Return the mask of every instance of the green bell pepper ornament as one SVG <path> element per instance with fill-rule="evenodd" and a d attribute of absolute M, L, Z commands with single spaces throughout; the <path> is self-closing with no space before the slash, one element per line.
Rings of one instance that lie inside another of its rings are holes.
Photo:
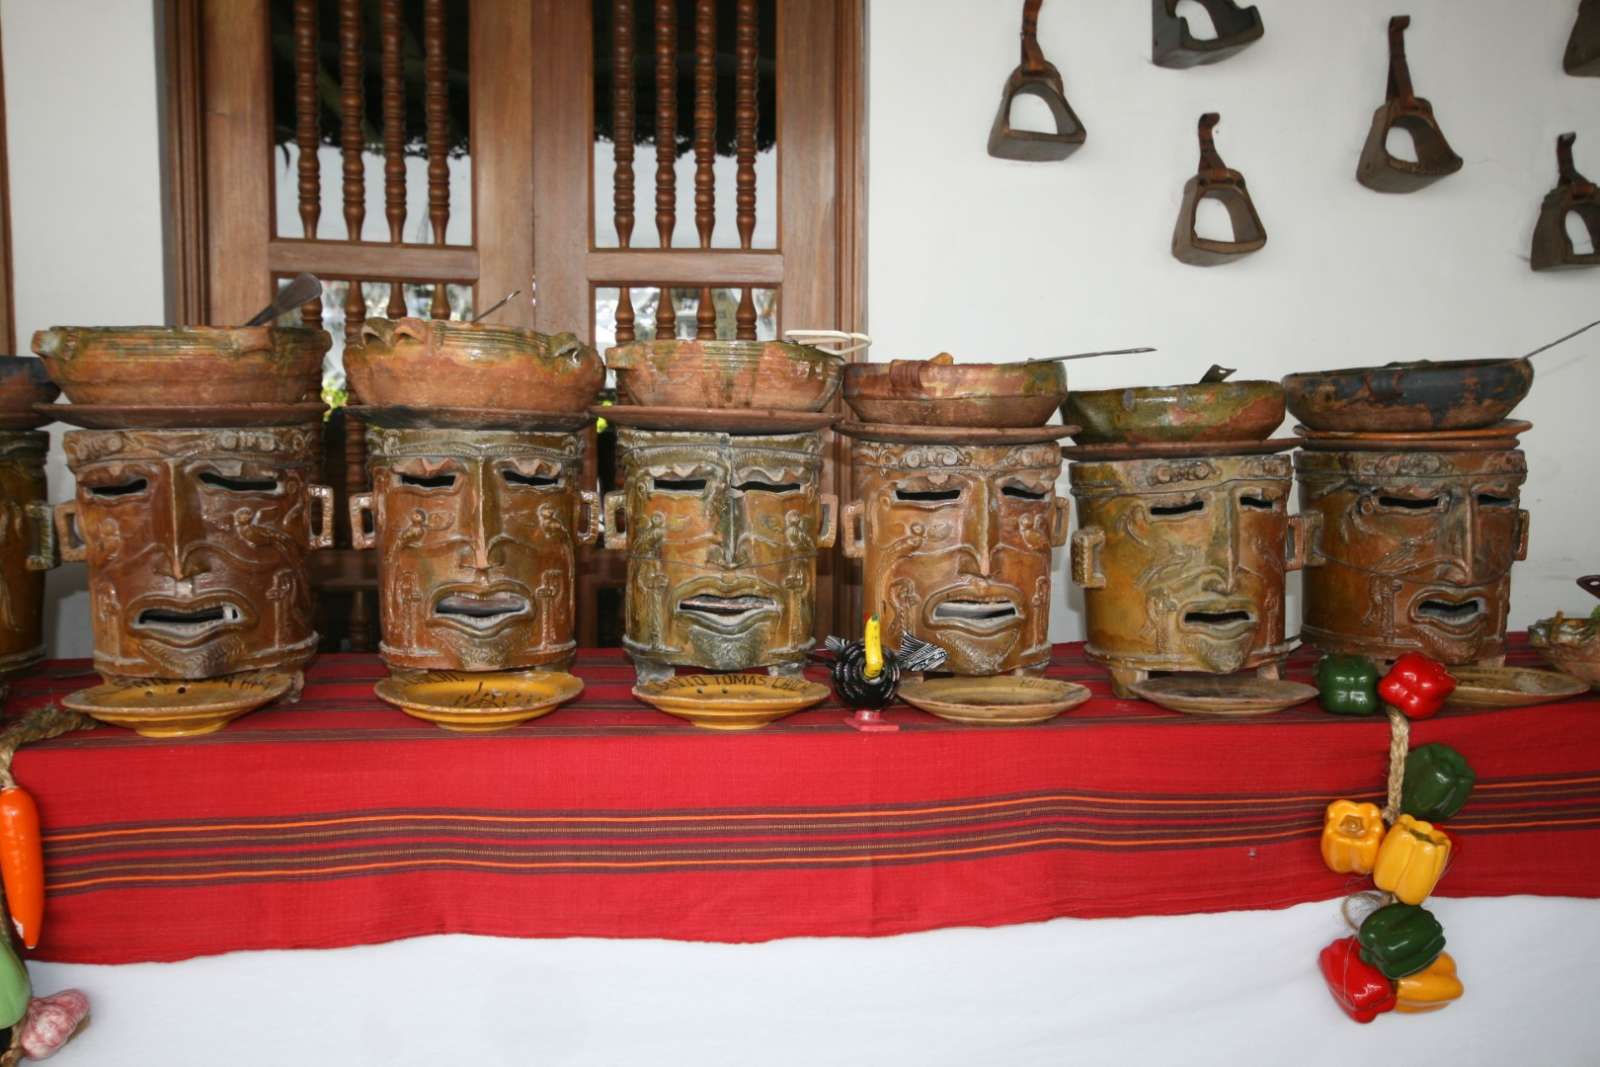
<path fill-rule="evenodd" d="M 1327 712 L 1345 715 L 1375 715 L 1382 709 L 1377 693 L 1378 673 L 1375 664 L 1365 656 L 1354 654 L 1333 654 L 1323 656 L 1315 668 L 1315 678 L 1321 706 Z"/>
<path fill-rule="evenodd" d="M 1397 903 L 1376 909 L 1363 921 L 1357 935 L 1361 946 L 1360 955 L 1362 960 L 1376 967 L 1388 978 L 1396 979 L 1424 970 L 1433 963 L 1444 949 L 1445 939 L 1442 926 L 1430 912 L 1419 906 Z"/>
<path fill-rule="evenodd" d="M 0 1030 L 14 1026 L 25 1016 L 31 993 L 31 986 L 25 967 L 11 946 L 10 937 L 0 937 Z"/>
<path fill-rule="evenodd" d="M 1461 753 L 1446 744 L 1432 743 L 1412 749 L 1406 756 L 1401 811 L 1416 818 L 1434 822 L 1450 819 L 1456 815 L 1466 802 L 1476 782 L 1475 773 Z"/>

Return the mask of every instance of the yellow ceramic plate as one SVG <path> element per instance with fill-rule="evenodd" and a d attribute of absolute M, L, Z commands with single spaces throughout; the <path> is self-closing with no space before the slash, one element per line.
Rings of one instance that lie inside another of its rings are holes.
<path fill-rule="evenodd" d="M 1462 666 L 1446 668 L 1457 681 L 1457 687 L 1447 699 L 1447 704 L 1455 707 L 1484 708 L 1524 706 L 1567 699 L 1588 693 L 1589 685 L 1583 681 L 1555 671 L 1518 667 L 1480 667 Z"/>
<path fill-rule="evenodd" d="M 375 695 L 411 715 L 450 730 L 462 732 L 488 732 L 507 728 L 546 714 L 580 694 L 584 683 L 570 673 L 547 671 L 479 672 L 436 671 L 394 675 L 376 683 Z"/>
<path fill-rule="evenodd" d="M 1190 714 L 1220 717 L 1240 717 L 1272 713 L 1312 700 L 1317 696 L 1316 688 L 1302 683 L 1261 678 L 1253 674 L 1215 675 L 1191 673 L 1174 673 L 1150 678 L 1131 687 L 1138 696 L 1169 710 Z"/>
<path fill-rule="evenodd" d="M 1031 725 L 1046 721 L 1087 701 L 1092 694 L 1088 688 L 1079 684 L 1029 676 L 1004 675 L 989 677 L 944 677 L 906 681 L 900 686 L 899 699 L 935 716 L 967 725 Z"/>
<path fill-rule="evenodd" d="M 686 719 L 695 725 L 707 729 L 740 730 L 755 729 L 793 712 L 820 702 L 830 694 L 827 686 L 798 677 L 760 674 L 727 674 L 723 675 L 688 675 L 636 686 L 632 691 L 635 697 L 669 714 Z"/>
<path fill-rule="evenodd" d="M 252 672 L 204 680 L 160 680 L 111 682 L 72 693 L 61 701 L 64 706 L 109 724 L 126 727 L 146 737 L 178 737 L 205 734 L 221 729 L 229 721 L 278 699 L 296 685 L 297 676 L 289 673 Z"/>

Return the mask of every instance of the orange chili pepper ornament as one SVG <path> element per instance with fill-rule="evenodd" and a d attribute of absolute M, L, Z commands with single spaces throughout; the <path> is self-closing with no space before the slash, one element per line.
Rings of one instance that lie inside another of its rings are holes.
<path fill-rule="evenodd" d="M 44 876 L 40 824 L 37 807 L 30 793 L 19 786 L 11 785 L 0 790 L 0 881 L 3 885 L 8 909 L 20 939 L 27 948 L 32 949 L 39 943 L 44 907 Z"/>

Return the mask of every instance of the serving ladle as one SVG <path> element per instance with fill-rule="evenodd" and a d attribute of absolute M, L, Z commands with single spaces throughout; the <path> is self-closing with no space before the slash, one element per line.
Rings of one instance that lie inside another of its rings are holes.
<path fill-rule="evenodd" d="M 279 291 L 274 300 L 245 323 L 245 327 L 256 327 L 266 325 L 293 309 L 308 303 L 321 295 L 323 287 L 321 281 L 311 273 L 300 273 Z"/>

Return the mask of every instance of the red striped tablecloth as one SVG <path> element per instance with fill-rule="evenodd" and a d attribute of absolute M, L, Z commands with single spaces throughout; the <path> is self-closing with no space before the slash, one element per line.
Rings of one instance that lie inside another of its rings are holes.
<path fill-rule="evenodd" d="M 160 742 L 104 727 L 24 749 L 15 760 L 16 777 L 36 794 L 46 826 L 48 908 L 40 959 L 99 963 L 172 960 L 232 950 L 344 946 L 446 932 L 533 937 L 582 935 L 744 941 L 803 935 L 883 935 L 947 926 L 1272 907 L 1339 896 L 1351 883 L 1324 870 L 1317 849 L 1323 806 L 1335 796 L 1379 797 L 1386 769 L 1387 723 L 1325 715 L 1313 705 L 1258 719 L 1198 719 L 1111 697 L 1105 677 L 1071 644 L 1057 647 L 1050 675 L 1089 683 L 1096 699 L 1047 725 L 1027 728 L 962 728 L 901 706 L 887 712 L 899 733 L 858 734 L 836 706 L 818 707 L 751 734 L 705 733 L 633 701 L 629 664 L 616 650 L 582 651 L 577 668 L 588 688 L 573 705 L 505 733 L 477 736 L 445 733 L 376 701 L 370 687 L 384 672 L 375 656 L 325 656 L 312 667 L 302 701 L 257 712 L 208 737 Z M 1444 895 L 1559 894 L 1600 897 L 1600 699 L 1595 696 L 1526 710 L 1448 711 L 1413 726 L 1413 744 L 1444 740 L 1462 751 L 1479 771 L 1478 791 L 1450 827 L 1463 848 L 1439 891 Z M 57 661 L 14 684 L 11 712 L 93 682 L 84 661 Z M 1299 655 L 1292 673 L 1303 678 L 1311 657 Z M 1512 662 L 1533 662 L 1519 643 Z"/>

